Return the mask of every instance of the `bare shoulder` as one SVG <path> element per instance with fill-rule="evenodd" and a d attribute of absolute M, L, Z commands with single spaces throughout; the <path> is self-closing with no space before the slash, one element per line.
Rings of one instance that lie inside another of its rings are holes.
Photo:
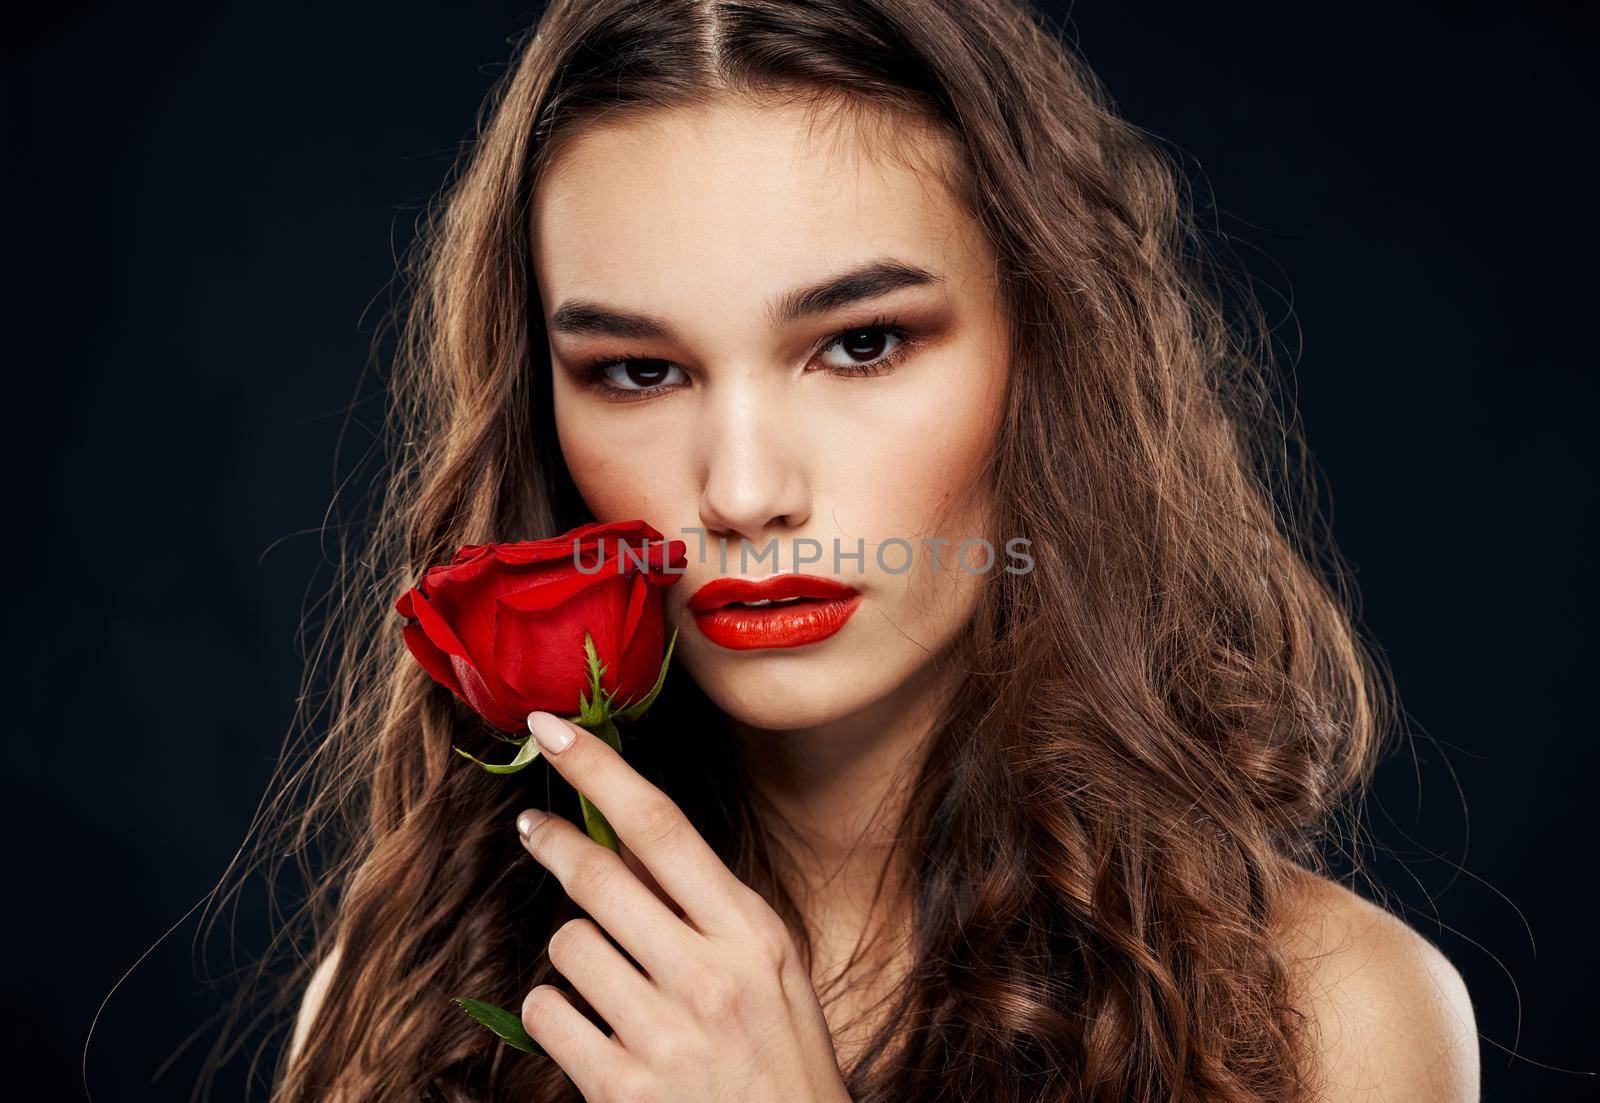
<path fill-rule="evenodd" d="M 317 965 L 308 983 L 298 1012 L 289 1047 L 289 1059 L 292 1063 L 298 1055 L 324 998 L 340 956 L 337 946 Z"/>
<path fill-rule="evenodd" d="M 1303 871 L 1296 876 L 1299 886 L 1278 917 L 1282 942 L 1290 963 L 1295 1004 L 1307 1017 L 1318 1103 L 1379 1103 L 1402 1100 L 1418 1103 L 1476 1103 L 1480 1099 L 1478 1037 L 1470 997 L 1460 974 L 1439 949 L 1401 919 L 1331 880 Z"/>

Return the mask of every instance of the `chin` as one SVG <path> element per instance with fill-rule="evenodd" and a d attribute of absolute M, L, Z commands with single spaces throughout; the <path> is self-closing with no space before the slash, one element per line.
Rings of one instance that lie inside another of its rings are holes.
<path fill-rule="evenodd" d="M 885 668 L 848 648 L 825 654 L 813 647 L 739 652 L 726 651 L 703 639 L 694 646 L 681 646 L 685 668 L 711 701 L 733 720 L 755 728 L 779 731 L 812 728 L 832 724 L 861 712 L 891 692 L 896 681 Z"/>

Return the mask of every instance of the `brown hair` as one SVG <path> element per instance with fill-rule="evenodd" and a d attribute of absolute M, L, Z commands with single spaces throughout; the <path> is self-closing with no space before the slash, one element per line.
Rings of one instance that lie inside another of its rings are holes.
<path fill-rule="evenodd" d="M 1298 864 L 1311 864 L 1333 811 L 1365 781 L 1388 716 L 1384 673 L 1357 633 L 1341 573 L 1303 489 L 1298 445 L 1271 383 L 1271 350 L 1259 309 L 1204 260 L 1185 194 L 1167 157 L 1114 113 L 1096 79 L 1036 14 L 1011 0 L 556 0 L 495 92 L 475 144 L 420 237 L 410 272 L 413 294 L 392 379 L 391 475 L 371 543 L 352 556 L 310 671 L 330 677 L 326 737 L 287 757 L 262 852 L 300 855 L 308 900 L 278 945 L 342 952 L 297 1062 L 279 1066 L 273 1100 L 578 1100 L 555 1063 L 506 1049 L 449 1002 L 466 993 L 514 1007 L 536 983 L 565 983 L 542 955 L 546 937 L 577 912 L 521 850 L 507 823 L 532 801 L 528 783 L 467 769 L 449 748 L 482 735 L 402 650 L 390 600 L 461 543 L 552 535 L 586 519 L 553 434 L 545 340 L 530 258 L 530 196 L 558 141 L 588 122 L 736 94 L 916 115 L 937 127 L 960 166 L 949 184 L 991 240 L 1013 340 L 1007 414 L 992 457 L 997 531 L 1030 539 L 1035 571 L 992 574 L 958 649 L 965 679 L 934 731 L 896 838 L 911 894 L 913 963 L 877 1036 L 844 1071 L 856 1103 L 920 1100 L 1289 1100 L 1303 1095 L 1306 1060 L 1273 920 Z M 681 725 L 707 744 L 691 774 L 640 737 L 628 757 L 674 797 L 738 875 L 766 896 L 805 941 L 796 907 L 773 876 L 776 834 L 739 779 L 716 709 L 679 673 L 653 725 Z M 306 960 L 282 988 L 287 1000 L 305 983 Z"/>

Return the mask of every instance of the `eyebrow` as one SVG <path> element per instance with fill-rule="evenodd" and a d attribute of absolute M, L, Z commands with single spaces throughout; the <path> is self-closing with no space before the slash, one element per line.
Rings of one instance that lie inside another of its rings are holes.
<path fill-rule="evenodd" d="M 908 287 L 941 284 L 942 278 L 919 266 L 888 258 L 868 263 L 811 286 L 789 291 L 777 299 L 768 313 L 776 326 L 827 313 Z M 550 331 L 572 335 L 606 336 L 630 340 L 671 339 L 675 336 L 669 324 L 651 315 L 618 309 L 588 300 L 566 300 L 551 314 Z"/>

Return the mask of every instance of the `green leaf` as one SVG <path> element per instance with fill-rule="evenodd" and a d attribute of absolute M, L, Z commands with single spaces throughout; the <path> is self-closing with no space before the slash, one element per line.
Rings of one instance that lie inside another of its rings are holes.
<path fill-rule="evenodd" d="M 617 712 L 616 718 L 632 722 L 642 716 L 654 702 L 664 684 L 678 632 L 676 627 L 668 643 L 656 683 L 649 693 L 640 701 Z"/>
<path fill-rule="evenodd" d="M 530 764 L 539 754 L 538 744 L 530 735 L 519 741 L 519 750 L 510 762 L 503 764 L 494 764 L 481 761 L 458 747 L 452 748 L 459 754 L 491 773 L 498 774 L 508 774 L 518 772 Z"/>
<path fill-rule="evenodd" d="M 492 737 L 502 742 L 520 746 L 526 737 L 506 733 L 497 728 L 485 723 L 482 728 Z"/>
<path fill-rule="evenodd" d="M 527 1033 L 519 1016 L 493 1005 L 465 997 L 453 999 L 457 1004 L 479 1023 L 494 1033 L 507 1044 L 525 1052 L 547 1055 Z"/>

